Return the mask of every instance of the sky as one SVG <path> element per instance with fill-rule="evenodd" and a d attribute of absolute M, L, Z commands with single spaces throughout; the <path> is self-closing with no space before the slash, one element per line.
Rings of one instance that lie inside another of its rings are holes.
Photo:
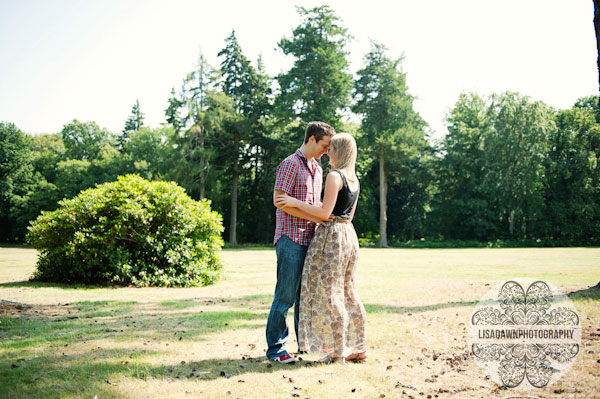
<path fill-rule="evenodd" d="M 414 106 L 428 124 L 434 139 L 446 134 L 445 117 L 462 92 L 475 92 L 483 96 L 506 91 L 516 91 L 557 109 L 570 108 L 579 97 L 598 94 L 597 54 L 593 21 L 593 2 L 589 0 L 322 0 L 253 0 L 162 0 L 0 0 L 0 121 L 14 123 L 23 131 L 34 134 L 59 132 L 71 120 L 92 121 L 116 133 L 121 131 L 137 98 L 148 127 L 159 127 L 164 121 L 164 111 L 172 88 L 180 88 L 184 76 L 195 68 L 200 51 L 215 68 L 222 62 L 216 54 L 225 46 L 225 39 L 234 28 L 244 54 L 254 62 L 261 54 L 267 72 L 272 76 L 288 71 L 294 60 L 277 49 L 277 43 L 284 37 L 291 37 L 292 30 L 301 22 L 295 6 L 308 8 L 329 4 L 353 38 L 348 44 L 350 72 L 354 73 L 362 67 L 364 55 L 369 51 L 371 40 L 384 44 L 391 58 L 404 57 L 401 68 L 406 74 L 410 94 L 416 97 Z"/>

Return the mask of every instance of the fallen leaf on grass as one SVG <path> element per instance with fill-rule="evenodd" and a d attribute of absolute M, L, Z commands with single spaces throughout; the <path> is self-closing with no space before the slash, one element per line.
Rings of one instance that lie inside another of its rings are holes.
<path fill-rule="evenodd" d="M 405 388 L 415 390 L 417 389 L 413 386 L 408 384 L 404 384 L 401 382 L 397 382 L 395 388 Z"/>

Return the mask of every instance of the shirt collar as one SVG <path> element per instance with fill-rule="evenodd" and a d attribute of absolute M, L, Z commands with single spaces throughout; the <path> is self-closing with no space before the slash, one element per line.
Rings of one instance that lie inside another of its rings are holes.
<path fill-rule="evenodd" d="M 300 149 L 298 148 L 296 152 L 297 155 L 302 159 L 306 161 L 307 161 L 307 158 L 306 157 Z"/>
<path fill-rule="evenodd" d="M 308 164 L 308 161 L 306 157 L 300 149 L 298 148 L 296 152 L 296 153 L 300 159 L 302 159 L 304 162 Z M 317 164 L 318 166 L 318 162 L 314 157 L 311 162 L 312 166 L 313 165 Z"/>

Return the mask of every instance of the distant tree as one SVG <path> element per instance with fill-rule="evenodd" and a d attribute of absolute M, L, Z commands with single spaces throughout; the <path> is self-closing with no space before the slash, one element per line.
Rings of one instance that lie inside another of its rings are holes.
<path fill-rule="evenodd" d="M 220 141 L 233 144 L 225 147 L 220 153 L 227 154 L 230 161 L 231 191 L 231 203 L 229 235 L 229 242 L 237 245 L 237 222 L 240 169 L 240 160 L 247 157 L 253 130 L 257 128 L 258 122 L 266 110 L 264 106 L 268 93 L 265 77 L 260 75 L 244 55 L 233 30 L 226 40 L 226 45 L 217 55 L 223 58 L 220 71 L 223 78 L 222 85 L 223 92 L 232 99 L 237 115 L 236 122 L 228 124 L 231 130 L 226 129 L 219 135 Z"/>
<path fill-rule="evenodd" d="M 597 61 L 597 65 L 599 76 L 599 84 L 600 82 L 600 0 L 594 0 L 594 22 L 596 38 L 597 46 L 597 52 L 598 56 Z M 600 107 L 600 97 L 598 97 L 597 102 Z"/>
<path fill-rule="evenodd" d="M 491 131 L 485 138 L 484 185 L 483 189 L 488 197 L 490 205 L 505 234 L 512 238 L 523 238 L 527 236 L 533 223 L 543 215 L 543 164 L 548 148 L 548 138 L 556 129 L 550 109 L 541 102 L 533 102 L 528 97 L 515 93 L 508 92 L 498 95 L 493 95 L 488 109 Z"/>
<path fill-rule="evenodd" d="M 597 100 L 595 96 L 580 98 L 571 109 L 559 111 L 556 116 L 557 129 L 549 136 L 549 151 L 546 159 L 545 184 L 546 215 L 544 219 L 548 226 L 546 234 L 549 238 L 569 240 L 582 240 L 600 237 L 600 126 L 597 122 L 598 110 Z"/>
<path fill-rule="evenodd" d="M 65 198 L 72 198 L 77 195 L 80 191 L 94 186 L 95 180 L 90 170 L 91 168 L 91 162 L 84 159 L 80 160 L 76 159 L 69 159 L 67 160 L 58 162 L 56 170 L 57 170 L 57 179 L 55 183 L 60 199 Z"/>
<path fill-rule="evenodd" d="M 31 139 L 12 123 L 0 122 L 0 241 L 14 240 L 22 234 L 23 221 L 17 222 L 26 205 L 28 199 L 34 191 L 35 182 L 30 157 Z"/>
<path fill-rule="evenodd" d="M 35 171 L 41 173 L 48 182 L 54 182 L 56 179 L 56 167 L 58 162 L 65 159 L 66 150 L 61 135 L 56 133 L 54 134 L 43 134 L 32 136 L 32 142 L 31 155 L 32 161 Z"/>
<path fill-rule="evenodd" d="M 488 105 L 485 99 L 474 93 L 463 93 L 447 115 L 448 130 L 438 149 L 440 155 L 435 163 L 436 177 L 436 193 L 432 201 L 432 210 L 429 216 L 430 224 L 429 229 L 431 233 L 449 239 L 472 240 L 470 239 L 487 240 L 496 234 L 496 225 L 493 221 L 489 201 L 484 191 L 482 190 L 485 170 L 485 139 L 491 130 L 491 124 L 488 118 Z"/>
<path fill-rule="evenodd" d="M 392 60 L 385 53 L 386 49 L 382 44 L 373 43 L 371 50 L 365 57 L 365 65 L 358 73 L 358 78 L 355 82 L 353 111 L 362 116 L 361 129 L 364 133 L 364 149 L 371 152 L 371 156 L 375 159 L 379 169 L 379 202 L 380 206 L 379 229 L 379 247 L 388 246 L 387 233 L 387 205 L 388 179 L 390 175 L 407 172 L 406 166 L 423 152 L 427 145 L 424 129 L 426 125 L 420 116 L 413 108 L 413 97 L 409 94 L 406 84 L 406 75 L 400 69 L 401 59 Z"/>
<path fill-rule="evenodd" d="M 345 29 L 338 24 L 339 19 L 328 5 L 308 9 L 296 7 L 301 19 L 301 24 L 294 29 L 292 38 L 283 38 L 278 45 L 284 54 L 294 56 L 295 60 L 291 69 L 277 77 L 281 91 L 275 102 L 279 113 L 288 119 L 299 119 L 303 124 L 315 120 L 323 121 L 334 126 L 339 124 L 341 116 L 340 112 L 349 105 L 352 86 L 352 77 L 348 70 L 347 52 L 345 46 L 350 37 Z"/>
<path fill-rule="evenodd" d="M 136 101 L 132 108 L 131 114 L 127 120 L 125 126 L 121 135 L 117 138 L 118 146 L 122 149 L 125 142 L 129 141 L 129 135 L 133 132 L 139 130 L 143 125 L 144 115 L 141 111 L 139 101 L 137 98 Z"/>
<path fill-rule="evenodd" d="M 102 147 L 106 145 L 112 145 L 114 141 L 113 135 L 108 131 L 99 127 L 95 122 L 81 122 L 75 119 L 70 123 L 65 125 L 60 133 L 66 150 L 65 154 L 66 158 L 70 159 L 91 160 L 97 158 Z"/>
<path fill-rule="evenodd" d="M 176 92 L 173 87 L 171 91 L 171 96 L 168 101 L 169 105 L 165 111 L 166 122 L 174 128 L 176 132 L 179 132 L 182 126 L 182 119 L 180 114 L 183 104 L 183 100 L 178 97 Z"/>
<path fill-rule="evenodd" d="M 598 104 L 597 97 L 599 96 L 589 96 L 583 97 L 578 99 L 575 103 L 574 108 L 591 112 L 592 115 L 595 119 L 596 123 L 600 123 L 600 105 Z"/>
<path fill-rule="evenodd" d="M 272 111 L 272 103 L 271 78 L 266 74 L 261 56 L 259 56 L 256 65 L 256 80 L 252 87 L 255 93 L 251 108 L 247 114 L 251 127 L 248 143 L 243 152 L 242 167 L 246 172 L 241 176 L 240 185 L 238 220 L 238 239 L 248 242 L 269 242 L 273 233 L 274 219 L 274 214 L 272 206 L 272 199 L 263 193 L 272 191 L 275 175 L 274 170 L 282 158 L 288 155 L 278 155 L 281 147 L 274 137 L 273 131 L 277 129 L 277 124 Z"/>
<path fill-rule="evenodd" d="M 204 55 L 200 53 L 196 68 L 185 77 L 179 97 L 173 91 L 166 113 L 167 121 L 175 130 L 168 138 L 169 144 L 170 172 L 166 175 L 171 178 L 175 178 L 181 185 L 187 189 L 192 197 L 201 199 L 205 198 L 206 178 L 211 166 L 210 162 L 212 151 L 204 147 L 208 132 L 206 128 L 206 114 L 208 97 L 212 95 L 214 85 L 218 77 L 213 67 L 208 64 Z"/>
<path fill-rule="evenodd" d="M 167 137 L 173 133 L 172 127 L 164 127 L 152 129 L 148 127 L 143 127 L 138 130 L 131 133 L 129 137 L 129 141 L 124 145 L 123 152 L 125 156 L 124 161 L 127 165 L 121 175 L 128 173 L 136 173 L 145 178 L 150 179 L 160 179 L 166 171 L 166 147 Z"/>

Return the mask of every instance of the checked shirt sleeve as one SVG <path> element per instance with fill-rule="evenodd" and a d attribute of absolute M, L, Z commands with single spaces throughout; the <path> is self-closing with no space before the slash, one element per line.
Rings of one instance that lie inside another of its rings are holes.
<path fill-rule="evenodd" d="M 283 191 L 289 195 L 292 195 L 297 172 L 297 169 L 293 161 L 287 159 L 282 161 L 278 167 L 275 181 L 274 190 L 278 190 Z"/>

